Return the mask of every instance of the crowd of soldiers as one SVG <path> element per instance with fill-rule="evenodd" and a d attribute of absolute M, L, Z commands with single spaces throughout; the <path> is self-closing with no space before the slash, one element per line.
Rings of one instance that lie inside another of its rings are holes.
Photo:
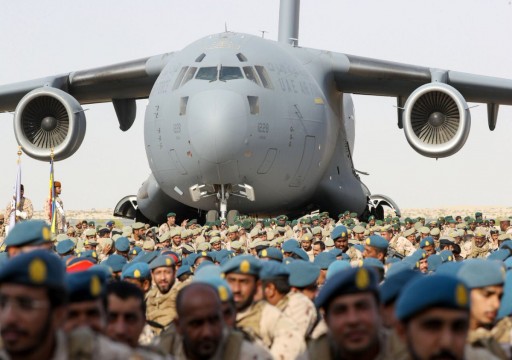
<path fill-rule="evenodd" d="M 509 217 L 486 221 L 480 212 L 466 218 L 445 216 L 433 220 L 390 217 L 378 220 L 371 216 L 362 223 L 356 214 L 347 211 L 333 218 L 327 212 L 307 215 L 293 221 L 282 215 L 272 219 L 237 218 L 232 225 L 220 220 L 200 225 L 196 219 L 176 223 L 177 214 L 169 211 L 166 222 L 157 227 L 139 222 L 123 227 L 113 220 L 100 224 L 85 220 L 70 225 L 63 234 L 54 235 L 44 220 L 19 220 L 3 242 L 0 255 L 0 309 L 1 359 L 111 359 L 132 358 L 165 359 L 511 359 L 512 353 L 512 231 Z"/>

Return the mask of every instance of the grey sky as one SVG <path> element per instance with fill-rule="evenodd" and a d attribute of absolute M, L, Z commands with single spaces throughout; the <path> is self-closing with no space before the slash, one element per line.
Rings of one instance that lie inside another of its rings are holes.
<path fill-rule="evenodd" d="M 259 35 L 261 30 L 267 30 L 266 38 L 277 39 L 279 0 L 176 0 L 132 1 L 127 0 L 47 1 L 3 1 L 0 16 L 1 51 L 0 62 L 0 84 L 8 83 L 114 63 L 181 49 L 193 41 L 213 33 L 223 32 L 225 22 L 229 30 Z M 512 79 L 512 6 L 508 0 L 481 1 L 477 0 L 431 0 L 427 1 L 399 0 L 378 1 L 302 0 L 299 44 L 304 46 L 401 62 L 463 71 Z M 395 99 L 355 95 L 356 123 L 355 167 L 372 175 L 362 178 L 372 192 L 388 194 L 402 207 L 438 207 L 454 205 L 510 205 L 510 142 L 512 131 L 512 109 L 501 107 L 496 132 L 488 131 L 485 104 L 472 109 L 472 129 L 466 145 L 458 154 L 446 159 L 436 160 L 422 157 L 410 148 L 401 130 L 396 125 Z M 67 209 L 105 208 L 114 206 L 124 195 L 135 194 L 149 173 L 143 142 L 143 124 L 146 101 L 139 101 L 137 121 L 126 134 L 119 131 L 112 104 L 86 105 L 87 133 L 82 146 L 74 156 L 55 165 L 56 179 L 62 180 L 64 202 Z M 3 155 L 0 185 L 0 207 L 6 205 L 13 191 L 17 145 L 12 129 L 12 114 L 0 114 L 0 151 Z M 32 199 L 36 209 L 41 209 L 47 195 L 49 165 L 23 155 L 22 162 L 26 195 Z"/>

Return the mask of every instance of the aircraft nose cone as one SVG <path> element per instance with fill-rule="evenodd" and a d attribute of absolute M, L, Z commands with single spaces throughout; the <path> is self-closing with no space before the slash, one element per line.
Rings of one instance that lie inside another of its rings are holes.
<path fill-rule="evenodd" d="M 247 109 L 242 95 L 231 91 L 216 90 L 202 92 L 195 95 L 190 98 L 187 105 L 187 120 L 189 123 L 189 130 L 192 146 L 201 158 L 216 163 L 223 163 L 233 159 L 241 151 L 244 139 L 247 129 Z"/>

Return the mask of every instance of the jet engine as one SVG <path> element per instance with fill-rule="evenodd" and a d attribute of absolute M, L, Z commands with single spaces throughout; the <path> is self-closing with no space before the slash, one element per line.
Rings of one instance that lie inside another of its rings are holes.
<path fill-rule="evenodd" d="M 14 121 L 14 131 L 18 143 L 26 154 L 33 158 L 44 161 L 49 161 L 53 150 L 54 160 L 63 160 L 75 153 L 80 146 L 85 135 L 86 127 L 85 115 L 81 106 L 77 100 L 69 94 L 59 89 L 50 87 L 43 87 L 31 91 L 22 98 L 16 107 Z"/>
<path fill-rule="evenodd" d="M 403 116 L 403 123 L 405 135 L 410 145 L 419 153 L 427 157 L 438 158 L 450 156 L 460 150 L 465 143 L 469 134 L 471 122 L 470 114 L 467 103 L 459 91 L 449 85 L 442 83 L 429 83 L 420 87 L 413 92 L 406 101 Z"/>

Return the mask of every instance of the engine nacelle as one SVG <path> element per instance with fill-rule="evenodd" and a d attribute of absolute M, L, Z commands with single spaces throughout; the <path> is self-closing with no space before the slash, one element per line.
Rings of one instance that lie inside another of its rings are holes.
<path fill-rule="evenodd" d="M 438 158 L 450 156 L 460 150 L 465 143 L 469 134 L 471 122 L 470 113 L 466 102 L 460 92 L 451 86 L 443 83 L 428 83 L 415 90 L 406 101 L 403 116 L 403 123 L 405 135 L 410 145 L 419 153 L 427 157 Z"/>
<path fill-rule="evenodd" d="M 86 123 L 84 112 L 78 101 L 69 94 L 59 89 L 50 87 L 45 87 L 33 90 L 24 96 L 18 104 L 15 111 L 14 126 L 15 135 L 18 143 L 26 154 L 33 158 L 44 161 L 49 161 L 53 150 L 54 160 L 62 160 L 74 154 L 80 146 L 85 135 Z"/>

